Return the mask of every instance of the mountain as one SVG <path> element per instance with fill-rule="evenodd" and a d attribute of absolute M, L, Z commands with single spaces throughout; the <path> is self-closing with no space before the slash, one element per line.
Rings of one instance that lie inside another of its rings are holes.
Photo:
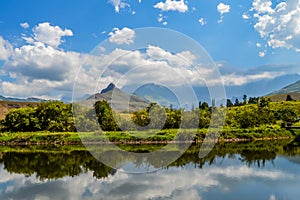
<path fill-rule="evenodd" d="M 150 102 L 143 98 L 135 95 L 129 94 L 124 92 L 118 88 L 112 83 L 111 82 L 108 86 L 99 93 L 92 95 L 85 100 L 81 101 L 80 103 L 87 106 L 91 106 L 95 103 L 93 102 L 104 100 L 108 101 L 113 109 L 120 112 L 125 111 L 134 112 L 132 111 L 137 111 L 144 108 L 148 106 Z"/>
<path fill-rule="evenodd" d="M 300 93 L 300 80 L 298 80 L 298 81 L 294 83 L 284 87 L 282 89 L 275 91 L 271 93 L 270 94 L 270 95 L 279 94 L 283 94 L 296 93 Z"/>
<path fill-rule="evenodd" d="M 296 100 L 300 100 L 300 80 L 299 80 L 295 82 L 282 88 L 279 90 L 277 90 L 267 95 L 273 101 L 282 101 L 286 100 L 287 95 L 290 95 L 292 99 Z"/>
<path fill-rule="evenodd" d="M 152 83 L 150 84 L 146 84 L 138 88 L 134 93 L 136 95 L 142 97 L 150 102 L 155 102 L 162 106 L 167 107 L 173 106 L 173 108 L 179 108 L 179 104 L 175 94 L 169 89 L 164 86 Z"/>
<path fill-rule="evenodd" d="M 16 102 L 43 102 L 47 100 L 42 100 L 44 99 L 30 97 L 25 99 L 21 98 L 5 97 L 1 95 L 0 96 L 0 101 Z"/>

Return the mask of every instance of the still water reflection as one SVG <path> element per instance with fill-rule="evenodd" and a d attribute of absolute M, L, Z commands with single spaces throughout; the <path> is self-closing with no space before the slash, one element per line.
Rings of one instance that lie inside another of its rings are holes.
<path fill-rule="evenodd" d="M 193 146 L 180 158 L 169 166 L 152 173 L 133 174 L 122 172 L 122 169 L 116 170 L 102 164 L 95 159 L 88 152 L 76 147 L 72 147 L 61 149 L 57 147 L 33 147 L 24 147 L 2 148 L 0 156 L 0 199 L 104 199 L 213 199 L 265 199 L 269 200 L 282 199 L 299 199 L 300 193 L 300 147 L 293 145 L 288 141 L 277 141 L 273 142 L 237 143 L 218 144 L 209 155 L 202 159 L 198 157 L 199 146 Z M 120 157 L 120 162 L 141 165 L 140 161 Z M 143 160 L 147 166 L 155 165 L 157 160 Z M 148 147 L 143 145 L 143 149 Z"/>

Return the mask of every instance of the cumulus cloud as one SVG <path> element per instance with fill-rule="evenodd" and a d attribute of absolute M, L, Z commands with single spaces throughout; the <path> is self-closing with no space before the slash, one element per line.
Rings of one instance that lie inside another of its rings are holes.
<path fill-rule="evenodd" d="M 221 2 L 221 4 L 220 2 L 217 6 L 217 9 L 221 16 L 221 17 L 218 21 L 218 23 L 222 23 L 223 21 L 223 16 L 225 13 L 229 13 L 230 11 L 230 5 L 226 4 L 225 4 Z"/>
<path fill-rule="evenodd" d="M 29 24 L 26 22 L 24 23 L 20 23 L 20 26 L 25 29 L 29 28 Z"/>
<path fill-rule="evenodd" d="M 127 3 L 126 3 L 122 0 L 109 0 L 110 3 L 114 6 L 116 14 L 117 13 L 121 12 L 120 11 L 120 9 L 124 9 L 125 7 L 129 7 L 131 6 Z"/>
<path fill-rule="evenodd" d="M 174 0 L 167 0 L 164 2 L 160 2 L 155 5 L 154 4 L 154 8 L 161 9 L 159 10 L 166 11 L 177 11 L 183 13 L 188 11 L 188 7 L 185 3 L 184 0 L 178 0 L 180 1 Z"/>
<path fill-rule="evenodd" d="M 69 29 L 62 29 L 58 26 L 51 26 L 49 22 L 45 22 L 39 24 L 33 28 L 33 37 L 34 41 L 43 43 L 45 44 L 56 48 L 57 47 L 62 43 L 62 39 L 61 38 L 65 36 L 73 36 L 73 32 Z"/>
<path fill-rule="evenodd" d="M 18 47 L 14 47 L 0 36 L 0 58 L 6 62 L 2 65 L 1 76 L 8 76 L 12 81 L 2 81 L 0 85 L 0 90 L 1 94 L 9 96 L 25 97 L 32 96 L 47 96 L 57 98 L 59 95 L 53 93 L 58 93 L 63 94 L 72 90 L 72 85 L 74 81 L 75 73 L 83 59 L 84 55 L 76 52 L 69 51 L 67 52 L 61 49 L 57 48 L 62 41 L 60 37 L 72 35 L 72 31 L 67 29 L 63 30 L 58 26 L 53 26 L 48 23 L 41 23 L 34 27 L 31 37 L 22 37 L 29 43 Z"/>
<path fill-rule="evenodd" d="M 270 0 L 254 0 L 252 4 L 253 5 L 253 9 L 257 11 L 259 14 L 264 13 L 272 13 L 275 11 L 272 8 L 272 1 Z"/>
<path fill-rule="evenodd" d="M 222 15 L 226 13 L 229 13 L 230 11 L 230 5 L 222 3 L 219 3 L 217 6 L 217 8 L 218 12 Z"/>
<path fill-rule="evenodd" d="M 121 45 L 122 44 L 126 44 L 128 45 L 134 43 L 135 33 L 135 31 L 129 28 L 125 27 L 124 28 L 120 30 L 119 28 L 114 28 L 112 32 L 109 33 L 110 38 L 109 39 L 110 42 L 113 43 Z"/>
<path fill-rule="evenodd" d="M 269 47 L 274 48 L 282 48 L 293 49 L 298 52 L 300 51 L 300 1 L 296 1 L 290 0 L 285 2 L 281 2 L 273 6 L 271 0 L 253 0 L 251 11 L 252 10 L 255 21 L 254 28 L 266 42 Z"/>
<path fill-rule="evenodd" d="M 0 61 L 2 60 L 6 60 L 10 57 L 12 50 L 12 46 L 8 41 L 4 40 L 2 36 L 0 36 Z"/>

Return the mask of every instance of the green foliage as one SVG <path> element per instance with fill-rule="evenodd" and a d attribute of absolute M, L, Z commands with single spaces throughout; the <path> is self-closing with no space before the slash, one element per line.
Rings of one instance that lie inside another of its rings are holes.
<path fill-rule="evenodd" d="M 1 127 L 2 131 L 17 132 L 39 131 L 44 130 L 53 132 L 58 131 L 75 131 L 75 127 L 74 122 L 72 111 L 72 105 L 57 101 L 52 101 L 48 102 L 41 103 L 36 107 L 29 107 L 10 110 L 8 114 L 6 115 L 5 119 L 1 121 Z"/>
<path fill-rule="evenodd" d="M 36 108 L 30 107 L 26 107 L 28 108 L 24 108 L 14 109 L 10 111 L 2 122 L 2 129 L 5 131 L 9 131 L 14 132 L 21 131 L 25 132 L 28 131 L 32 131 L 39 130 L 40 126 L 38 118 L 36 115 Z"/>
<path fill-rule="evenodd" d="M 115 115 L 114 114 L 112 109 L 107 101 L 103 100 L 104 101 L 99 101 L 95 102 L 94 108 L 98 119 L 99 124 L 102 130 L 107 131 L 114 131 L 119 130 L 119 127 L 116 122 L 114 118 Z"/>
<path fill-rule="evenodd" d="M 51 102 L 47 102 L 39 104 L 36 110 L 36 114 L 39 121 L 40 126 L 40 130 L 45 130 L 53 132 L 64 131 L 75 131 L 74 119 L 73 117 L 72 108 L 72 104 L 66 104 L 62 102 L 56 101 L 49 101 Z"/>

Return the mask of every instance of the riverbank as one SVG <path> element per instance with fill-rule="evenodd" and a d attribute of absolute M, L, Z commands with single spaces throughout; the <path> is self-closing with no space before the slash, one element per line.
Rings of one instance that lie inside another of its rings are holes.
<path fill-rule="evenodd" d="M 244 129 L 235 128 L 211 129 L 172 129 L 162 130 L 142 131 L 123 132 L 121 131 L 97 132 L 54 132 L 24 132 L 12 133 L 8 132 L 0 134 L 0 144 L 5 145 L 30 145 L 67 144 L 82 144 L 82 140 L 85 143 L 107 143 L 111 142 L 115 144 L 161 144 L 172 143 L 193 142 L 200 143 L 210 134 L 214 135 L 218 142 L 236 142 L 243 141 L 266 140 L 289 139 L 295 137 L 291 132 L 276 125 L 271 126 L 266 126 Z"/>

